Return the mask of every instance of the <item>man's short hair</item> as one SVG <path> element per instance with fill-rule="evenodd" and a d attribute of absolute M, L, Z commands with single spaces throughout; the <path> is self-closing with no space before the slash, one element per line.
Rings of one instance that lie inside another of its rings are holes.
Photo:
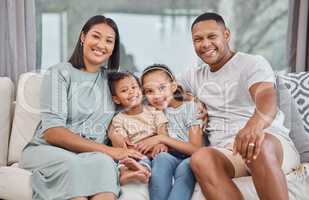
<path fill-rule="evenodd" d="M 205 13 L 204 13 L 198 16 L 193 22 L 191 28 L 191 32 L 192 30 L 194 25 L 198 23 L 199 22 L 209 20 L 213 20 L 220 24 L 222 24 L 225 28 L 225 22 L 223 18 L 219 14 L 212 12 L 207 12 Z"/>

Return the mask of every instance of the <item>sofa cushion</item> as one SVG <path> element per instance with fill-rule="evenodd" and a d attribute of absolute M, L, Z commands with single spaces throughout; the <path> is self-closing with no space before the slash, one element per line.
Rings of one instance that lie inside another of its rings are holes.
<path fill-rule="evenodd" d="M 34 133 L 34 131 L 38 123 L 39 119 L 40 109 L 39 111 L 40 88 L 42 77 L 42 75 L 37 73 L 25 73 L 20 76 L 17 91 L 16 103 L 14 117 L 12 127 L 11 137 L 9 147 L 9 154 L 8 163 L 11 164 L 19 161 L 20 156 L 21 152 L 24 147 L 31 139 Z"/>
<path fill-rule="evenodd" d="M 304 128 L 302 117 L 297 108 L 295 101 L 296 100 L 292 97 L 291 92 L 286 86 L 290 81 L 287 81 L 286 76 L 277 76 L 276 83 L 277 88 L 278 92 L 278 104 L 280 109 L 284 112 L 285 116 L 285 120 L 284 124 L 289 130 L 290 128 L 290 133 L 289 135 L 295 145 L 295 146 L 300 154 L 301 162 L 309 162 L 309 136 L 306 132 L 305 127 Z"/>
<path fill-rule="evenodd" d="M 291 173 L 286 176 L 288 186 L 289 190 L 289 199 L 294 200 L 308 200 L 309 176 L 306 171 L 297 170 Z M 133 199 L 140 200 L 149 200 L 149 196 L 147 188 L 147 185 L 143 184 L 129 184 L 122 187 L 123 194 L 120 198 L 120 200 L 129 200 Z M 242 177 L 234 179 L 233 180 L 236 184 L 240 190 L 244 197 L 244 199 L 251 200 L 259 200 L 251 177 L 247 176 L 248 177 Z M 198 184 L 196 184 L 192 198 L 192 200 L 206 200 L 202 193 L 200 188 Z M 306 167 L 309 167 L 308 163 Z"/>
<path fill-rule="evenodd" d="M 0 167 L 0 180 L 6 180 L 4 181 L 0 181 L 0 199 L 19 200 L 21 199 L 26 200 L 32 200 L 31 180 L 30 179 L 31 173 L 25 170 L 18 168 L 18 165 L 17 165 L 13 167 Z M 291 200 L 308 200 L 309 177 L 308 172 L 300 170 L 293 172 L 286 176 L 287 181 L 289 190 L 289 196 Z M 149 200 L 148 187 L 146 184 L 133 183 L 122 186 L 122 194 L 119 200 Z M 240 177 L 232 180 L 237 184 L 245 198 L 249 200 L 258 200 L 258 199 L 251 177 Z M 197 183 L 191 200 L 205 200 L 205 199 L 198 184 Z M 307 170 L 309 165 L 307 164 Z"/>
<path fill-rule="evenodd" d="M 149 200 L 148 186 L 147 184 L 133 183 L 129 183 L 131 184 L 127 184 L 121 187 L 121 195 L 119 199 L 120 200 Z"/>
<path fill-rule="evenodd" d="M 13 98 L 14 94 L 14 86 L 12 82 L 9 78 L 5 77 L 0 77 L 0 129 L 0 166 L 4 166 L 7 165 L 8 145 L 10 132 L 11 130 L 12 107 Z"/>
<path fill-rule="evenodd" d="M 15 200 L 31 200 L 32 198 L 32 191 L 30 177 L 31 173 L 30 172 L 23 169 L 21 169 L 17 167 L 0 167 L 0 199 Z"/>
<path fill-rule="evenodd" d="M 15 200 L 30 200 L 32 199 L 31 176 L 31 172 L 19 168 L 15 163 L 13 167 L 0 167 L 0 180 L 6 180 L 4 181 L 0 181 L 0 199 Z M 121 196 L 118 200 L 148 200 L 149 198 L 148 189 L 148 185 L 137 183 L 131 183 L 121 187 Z"/>

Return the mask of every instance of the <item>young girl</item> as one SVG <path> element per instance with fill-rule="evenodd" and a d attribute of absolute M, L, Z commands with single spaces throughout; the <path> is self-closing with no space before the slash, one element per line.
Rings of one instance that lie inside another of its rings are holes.
<path fill-rule="evenodd" d="M 181 89 L 177 84 L 174 76 L 166 65 L 154 65 L 147 68 L 143 71 L 141 79 L 144 92 L 149 104 L 160 110 L 164 110 L 168 120 L 168 135 L 158 135 L 144 140 L 138 144 L 139 150 L 144 151 L 160 143 L 168 146 L 170 150 L 159 154 L 152 160 L 152 174 L 149 189 L 151 200 L 190 200 L 195 186 L 195 178 L 191 171 L 189 163 L 191 155 L 203 145 L 203 135 L 201 127 L 203 122 L 197 118 L 197 107 L 193 101 L 183 101 Z"/>
<path fill-rule="evenodd" d="M 134 144 L 152 136 L 159 134 L 163 134 L 167 135 L 166 127 L 167 119 L 162 111 L 157 111 L 152 107 L 143 105 L 143 97 L 139 81 L 131 72 L 117 72 L 109 75 L 109 83 L 113 101 L 120 106 L 121 110 L 113 119 L 108 132 L 108 135 L 112 142 L 113 146 L 118 147 L 126 148 L 130 147 L 134 148 Z M 139 181 L 147 183 L 150 175 L 151 167 L 151 163 L 147 156 L 146 156 L 138 163 L 134 160 L 129 158 L 121 161 L 125 166 L 120 167 L 120 183 L 125 184 L 131 181 Z M 167 149 L 162 144 L 158 144 L 154 148 L 152 153 L 157 153 Z"/>

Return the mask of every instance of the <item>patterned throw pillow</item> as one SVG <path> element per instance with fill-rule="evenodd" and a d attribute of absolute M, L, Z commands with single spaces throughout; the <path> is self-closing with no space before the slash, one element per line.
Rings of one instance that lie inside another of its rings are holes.
<path fill-rule="evenodd" d="M 289 90 L 290 90 L 291 94 L 295 100 L 298 110 L 300 113 L 302 117 L 305 129 L 308 134 L 309 134 L 309 72 L 302 72 L 298 73 L 290 73 L 283 75 L 281 75 L 281 77 L 285 83 L 285 84 Z"/>

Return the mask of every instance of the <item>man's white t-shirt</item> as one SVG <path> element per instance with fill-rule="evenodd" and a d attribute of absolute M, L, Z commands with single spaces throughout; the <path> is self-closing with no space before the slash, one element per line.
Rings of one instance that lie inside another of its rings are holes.
<path fill-rule="evenodd" d="M 243 128 L 246 123 L 254 113 L 255 109 L 255 104 L 250 94 L 249 89 L 253 84 L 260 82 L 270 82 L 275 84 L 275 78 L 274 73 L 269 63 L 261 56 L 247 54 L 238 52 L 219 70 L 215 72 L 211 72 L 208 65 L 197 68 L 192 68 L 181 76 L 178 80 L 185 90 L 190 92 L 206 104 L 208 110 L 209 120 L 208 126 L 209 138 L 212 146 L 223 147 L 233 141 L 235 136 L 241 128 Z M 271 126 L 264 130 L 265 132 L 282 135 L 289 140 L 290 140 L 288 136 L 289 130 L 283 126 L 284 116 L 282 112 L 278 111 L 277 115 Z"/>

